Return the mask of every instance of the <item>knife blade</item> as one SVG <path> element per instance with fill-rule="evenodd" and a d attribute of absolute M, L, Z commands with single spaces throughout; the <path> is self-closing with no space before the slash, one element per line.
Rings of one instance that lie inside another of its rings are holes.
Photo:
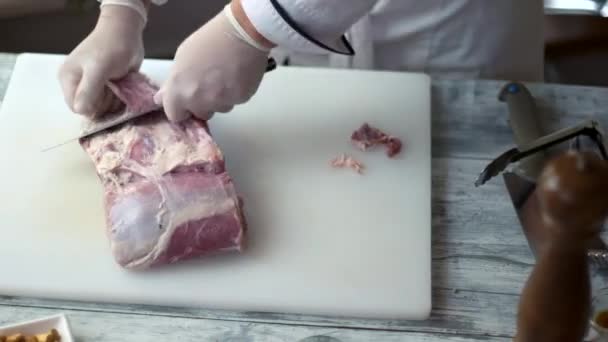
<path fill-rule="evenodd" d="M 103 115 L 98 119 L 93 120 L 87 123 L 87 124 L 78 136 L 70 138 L 60 143 L 42 149 L 42 153 L 82 139 L 107 130 L 116 126 L 120 125 L 137 118 L 156 112 L 163 107 L 159 106 L 153 110 L 144 112 L 136 112 L 132 113 L 128 112 Z M 277 64 L 273 57 L 269 57 L 265 71 L 266 73 L 276 69 Z"/>
<path fill-rule="evenodd" d="M 159 106 L 155 110 L 143 112 L 127 112 L 115 114 L 104 115 L 99 119 L 88 122 L 79 135 L 57 144 L 43 149 L 42 153 L 64 145 L 68 144 L 104 131 L 111 128 L 127 122 L 136 118 L 152 113 L 156 112 L 163 107 Z"/>

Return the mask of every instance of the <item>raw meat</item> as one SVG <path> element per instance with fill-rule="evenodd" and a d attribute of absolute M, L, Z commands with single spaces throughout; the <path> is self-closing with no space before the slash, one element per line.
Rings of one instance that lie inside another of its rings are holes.
<path fill-rule="evenodd" d="M 344 154 L 343 154 L 338 157 L 334 158 L 331 162 L 332 166 L 336 167 L 337 168 L 341 168 L 348 167 L 354 170 L 358 173 L 361 174 L 363 173 L 364 165 L 360 162 L 351 157 Z"/>
<path fill-rule="evenodd" d="M 386 145 L 386 152 L 389 157 L 393 157 L 401 151 L 402 143 L 400 139 L 386 134 L 378 129 L 369 125 L 368 123 L 365 123 L 351 135 L 351 141 L 359 150 L 365 151 L 374 146 L 379 145 Z"/>
<path fill-rule="evenodd" d="M 196 119 L 191 119 L 179 124 L 170 123 L 158 106 L 154 105 L 153 98 L 156 88 L 141 74 L 134 73 L 112 85 L 112 89 L 120 99 L 125 102 L 127 111 L 146 111 L 158 109 L 156 113 L 146 115 L 109 130 L 81 140 L 81 144 L 93 161 L 105 192 L 104 199 L 107 231 L 112 252 L 117 263 L 126 268 L 139 269 L 170 263 L 207 254 L 228 251 L 242 251 L 246 226 L 241 203 L 231 179 L 226 170 L 221 152 L 210 136 L 206 123 Z"/>

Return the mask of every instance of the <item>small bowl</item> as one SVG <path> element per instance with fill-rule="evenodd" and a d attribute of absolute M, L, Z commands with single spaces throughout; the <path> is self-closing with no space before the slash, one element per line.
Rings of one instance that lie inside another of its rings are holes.
<path fill-rule="evenodd" d="M 34 335 L 47 333 L 54 329 L 58 332 L 61 337 L 61 342 L 74 342 L 67 317 L 62 314 L 56 315 L 30 321 L 13 324 L 0 327 L 0 335 L 10 336 L 15 334 Z"/>

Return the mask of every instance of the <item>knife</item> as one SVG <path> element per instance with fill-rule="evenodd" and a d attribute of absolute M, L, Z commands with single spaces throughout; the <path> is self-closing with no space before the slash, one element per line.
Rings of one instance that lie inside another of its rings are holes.
<path fill-rule="evenodd" d="M 543 136 L 543 132 L 538 112 L 534 99 L 529 91 L 522 83 L 512 82 L 505 85 L 499 94 L 499 100 L 507 103 L 509 111 L 509 123 L 512 129 L 515 142 L 518 148 L 522 149 L 528 144 Z M 522 176 L 535 180 L 541 173 L 546 160 L 547 155 L 544 151 L 540 153 L 528 156 L 519 163 L 519 170 Z"/>
<path fill-rule="evenodd" d="M 55 145 L 43 149 L 42 152 L 45 152 L 78 140 L 85 138 L 122 124 L 139 117 L 156 112 L 163 107 L 159 106 L 150 111 L 130 113 L 120 113 L 103 115 L 98 119 L 92 120 L 81 132 L 77 137 L 74 137 Z M 268 60 L 265 72 L 269 72 L 276 69 L 277 65 L 275 59 L 271 57 Z"/>
<path fill-rule="evenodd" d="M 498 97 L 499 101 L 507 103 L 509 114 L 509 124 L 512 130 L 514 139 L 517 147 L 507 151 L 494 160 L 485 169 L 479 176 L 474 186 L 480 186 L 504 170 L 517 156 L 521 156 L 522 151 L 526 151 L 526 145 L 535 140 L 543 136 L 539 119 L 537 115 L 538 112 L 532 96 L 529 91 L 523 84 L 516 82 L 510 82 L 503 86 L 499 93 Z M 522 176 L 530 180 L 534 180 L 540 173 L 544 164 L 544 155 L 530 155 L 518 165 L 520 169 L 518 173 Z"/>

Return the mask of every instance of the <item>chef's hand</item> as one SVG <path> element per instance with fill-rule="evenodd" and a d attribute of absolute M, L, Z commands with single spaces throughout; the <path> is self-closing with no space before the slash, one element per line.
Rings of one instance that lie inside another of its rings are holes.
<path fill-rule="evenodd" d="M 232 6 L 228 5 L 224 10 L 188 37 L 177 49 L 174 64 L 166 81 L 155 96 L 155 102 L 163 107 L 170 121 L 179 122 L 193 115 L 204 120 L 210 119 L 214 112 L 229 112 L 236 105 L 248 101 L 256 92 L 266 70 L 270 47 L 268 42 L 256 40 L 239 18 L 238 1 L 233 1 Z"/>
<path fill-rule="evenodd" d="M 91 116 L 116 109 L 121 105 L 106 86 L 108 80 L 123 77 L 130 71 L 139 69 L 144 57 L 144 52 L 142 34 L 145 23 L 141 15 L 137 11 L 125 6 L 110 5 L 102 7 L 98 21 L 94 29 L 71 53 L 66 59 L 59 72 L 59 79 L 67 105 L 76 113 Z"/>

